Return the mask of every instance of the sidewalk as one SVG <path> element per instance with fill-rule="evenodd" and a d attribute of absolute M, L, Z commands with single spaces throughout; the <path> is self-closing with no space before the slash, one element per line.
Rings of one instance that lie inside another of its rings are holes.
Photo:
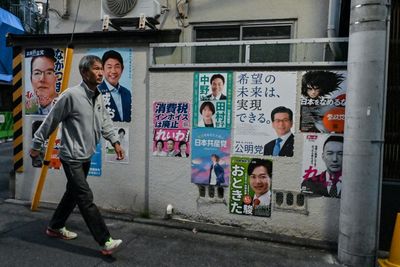
<path fill-rule="evenodd" d="M 298 246 L 292 246 L 246 238 L 240 238 L 222 234 L 224 227 L 220 227 L 220 234 L 213 234 L 205 232 L 201 227 L 197 230 L 189 229 L 194 226 L 189 222 L 181 222 L 173 220 L 156 220 L 137 218 L 130 220 L 128 216 L 117 219 L 113 215 L 105 214 L 106 222 L 114 238 L 122 238 L 124 242 L 120 250 L 110 257 L 101 256 L 97 245 L 91 236 L 82 218 L 79 213 L 74 213 L 69 220 L 68 227 L 78 233 L 78 238 L 70 241 L 60 240 L 47 237 L 44 231 L 53 211 L 48 208 L 40 208 L 38 212 L 31 212 L 28 206 L 14 203 L 10 200 L 0 199 L 0 260 L 1 266 L 102 266 L 253 266 L 282 266 L 286 267 L 295 266 L 319 267 L 328 266 L 340 266 L 335 259 L 335 252 L 331 252 Z"/>

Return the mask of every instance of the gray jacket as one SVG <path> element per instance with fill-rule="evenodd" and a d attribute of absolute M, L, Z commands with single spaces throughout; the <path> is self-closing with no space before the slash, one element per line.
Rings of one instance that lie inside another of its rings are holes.
<path fill-rule="evenodd" d="M 61 132 L 60 159 L 67 161 L 88 161 L 96 150 L 96 146 L 100 139 L 101 135 L 106 139 L 112 143 L 118 142 L 118 136 L 104 104 L 102 96 L 99 91 L 92 92 L 83 81 L 80 85 L 68 89 L 62 93 L 46 118 L 34 135 L 32 142 L 32 148 L 36 150 L 41 150 L 42 146 L 61 121 Z"/>

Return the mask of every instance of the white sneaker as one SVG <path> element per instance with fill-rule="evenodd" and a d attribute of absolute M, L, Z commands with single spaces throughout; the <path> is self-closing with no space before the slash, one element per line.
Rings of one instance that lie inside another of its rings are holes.
<path fill-rule="evenodd" d="M 110 255 L 122 244 L 122 240 L 119 239 L 115 240 L 110 237 L 106 242 L 103 247 L 102 246 L 101 253 L 104 255 Z"/>
<path fill-rule="evenodd" d="M 60 239 L 69 240 L 77 238 L 78 235 L 74 232 L 67 230 L 66 227 L 65 227 L 58 229 L 53 229 L 49 227 L 46 230 L 46 234 L 51 237 L 60 238 Z"/>

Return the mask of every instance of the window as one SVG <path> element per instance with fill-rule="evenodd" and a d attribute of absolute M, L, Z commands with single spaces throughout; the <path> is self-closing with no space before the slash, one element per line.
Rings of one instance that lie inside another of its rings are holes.
<path fill-rule="evenodd" d="M 195 42 L 238 41 L 284 39 L 291 39 L 292 23 L 284 24 L 252 24 L 217 26 L 194 26 L 195 36 Z M 196 47 L 195 58 L 195 63 L 241 63 L 245 62 L 245 45 L 229 46 L 224 46 L 204 46 Z M 288 62 L 290 54 L 290 44 L 275 44 L 271 45 L 263 44 L 250 45 L 249 62 Z"/>

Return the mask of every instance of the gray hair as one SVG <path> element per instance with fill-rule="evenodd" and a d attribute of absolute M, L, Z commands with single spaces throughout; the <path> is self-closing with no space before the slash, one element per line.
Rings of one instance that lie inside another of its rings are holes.
<path fill-rule="evenodd" d="M 93 55 L 86 55 L 80 60 L 79 65 L 79 70 L 81 75 L 86 72 L 90 70 L 90 68 L 96 61 L 102 64 L 102 63 L 101 59 L 97 56 Z"/>

